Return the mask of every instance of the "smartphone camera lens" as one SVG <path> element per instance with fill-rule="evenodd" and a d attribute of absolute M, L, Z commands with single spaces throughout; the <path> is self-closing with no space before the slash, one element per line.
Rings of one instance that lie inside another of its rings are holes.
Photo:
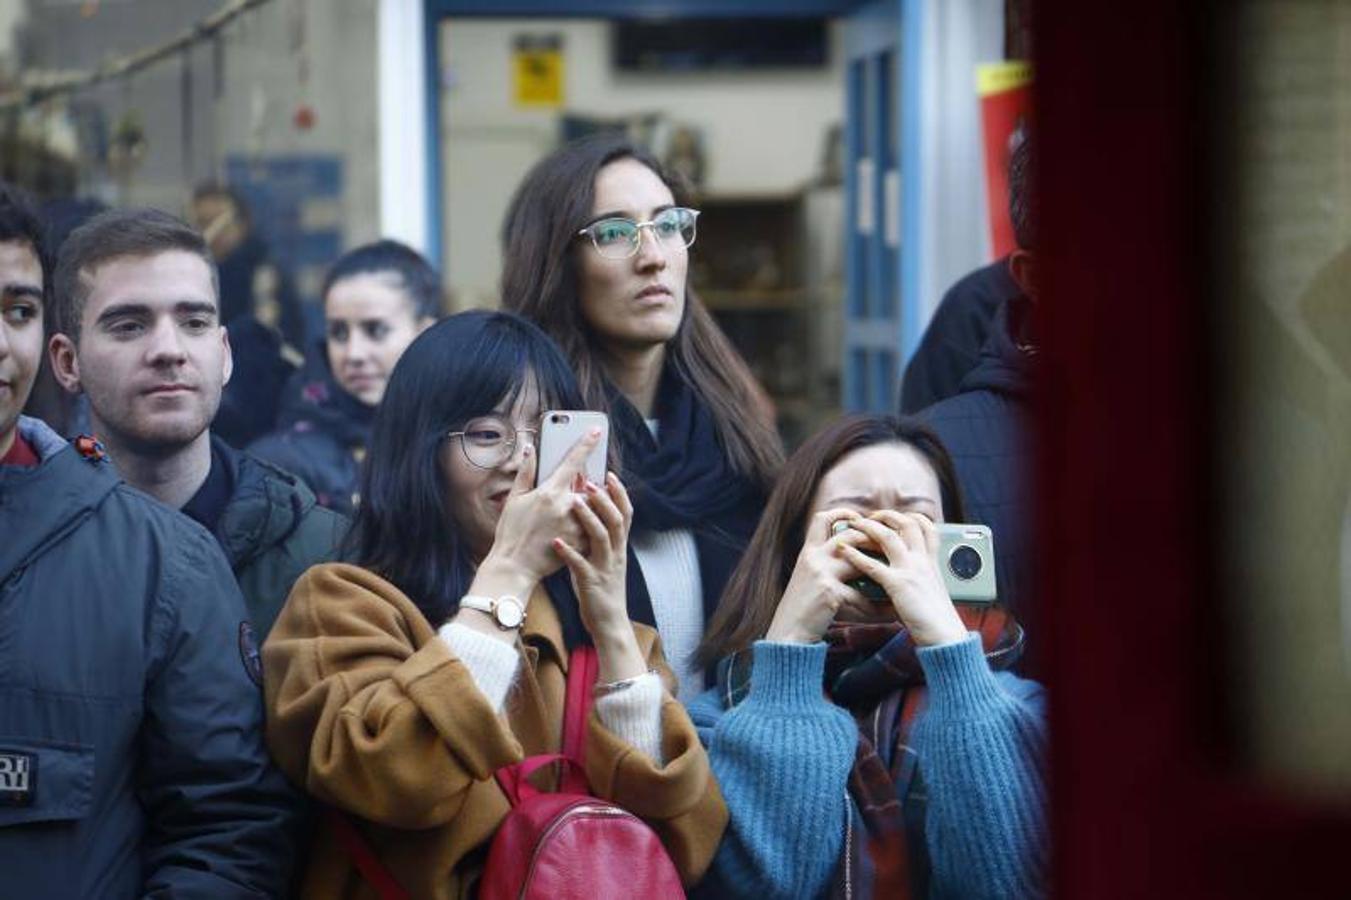
<path fill-rule="evenodd" d="M 970 580 L 979 575 L 983 567 L 983 561 L 978 551 L 968 544 L 961 544 L 953 548 L 948 559 L 949 568 L 956 577 L 963 580 Z"/>

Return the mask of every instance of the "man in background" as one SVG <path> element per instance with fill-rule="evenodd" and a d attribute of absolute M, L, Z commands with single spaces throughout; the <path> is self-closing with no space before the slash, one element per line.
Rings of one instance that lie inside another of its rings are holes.
<path fill-rule="evenodd" d="M 962 379 L 977 366 L 997 309 L 1021 291 L 1010 271 L 1010 257 L 1005 257 L 969 273 L 949 288 L 933 315 L 919 345 L 906 367 L 901 386 L 900 410 L 902 414 L 912 414 L 958 393 Z"/>
<path fill-rule="evenodd" d="M 1019 289 L 1018 295 L 999 305 L 976 367 L 962 379 L 957 395 L 928 407 L 919 414 L 936 432 L 952 455 L 971 521 L 990 526 L 994 541 L 999 601 L 1021 619 L 1028 633 L 1028 670 L 1034 674 L 1038 635 L 1035 620 L 1033 539 L 1034 515 L 1031 449 L 1033 374 L 1037 350 L 1036 208 L 1032 182 L 1033 142 L 1029 139 L 1016 148 L 1009 163 L 1010 215 L 1018 248 L 1008 258 L 1008 271 Z"/>

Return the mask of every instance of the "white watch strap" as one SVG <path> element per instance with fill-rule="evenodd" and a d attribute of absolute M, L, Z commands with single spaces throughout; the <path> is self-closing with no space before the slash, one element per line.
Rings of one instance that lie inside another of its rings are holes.
<path fill-rule="evenodd" d="M 459 602 L 461 606 L 483 612 L 491 616 L 498 627 L 504 630 L 511 630 L 523 626 L 526 617 L 524 602 L 512 595 L 504 595 L 495 599 L 480 595 L 464 595 Z"/>
<path fill-rule="evenodd" d="M 475 595 L 465 595 L 461 597 L 460 604 L 461 607 L 472 609 L 483 612 L 490 615 L 494 614 L 495 601 L 491 598 L 485 596 Z"/>

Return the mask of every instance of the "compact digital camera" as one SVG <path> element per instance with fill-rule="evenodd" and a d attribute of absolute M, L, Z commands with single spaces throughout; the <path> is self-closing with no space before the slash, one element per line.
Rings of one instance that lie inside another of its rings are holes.
<path fill-rule="evenodd" d="M 992 533 L 987 526 L 974 524 L 944 523 L 937 526 L 939 537 L 938 557 L 941 571 L 951 600 L 964 603 L 993 603 L 997 597 Z M 861 577 L 848 583 L 870 600 L 881 602 L 888 599 L 884 589 L 871 578 Z M 833 523 L 832 531 L 837 534 L 851 527 L 846 519 Z M 885 556 L 878 550 L 860 548 L 867 554 L 885 562 Z"/>

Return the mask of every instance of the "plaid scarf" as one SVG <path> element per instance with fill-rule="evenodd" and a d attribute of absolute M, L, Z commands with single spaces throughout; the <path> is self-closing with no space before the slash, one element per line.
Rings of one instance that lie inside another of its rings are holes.
<path fill-rule="evenodd" d="M 875 624 L 835 624 L 828 631 L 824 689 L 829 698 L 852 713 L 860 730 L 855 759 L 848 781 L 852 819 L 861 822 L 863 835 L 851 833 L 831 893 L 831 897 L 872 897 L 874 885 L 887 885 L 886 896 L 898 899 L 927 895 L 927 860 L 922 838 L 925 796 L 915 754 L 908 744 L 910 726 L 924 698 L 924 675 L 910 631 L 898 622 Z M 979 633 L 990 667 L 996 671 L 1011 668 L 1023 654 L 1024 632 L 1011 615 L 997 605 L 956 605 L 966 628 Z M 742 650 L 725 661 L 723 699 L 729 708 L 744 699 L 750 687 L 752 653 Z"/>

